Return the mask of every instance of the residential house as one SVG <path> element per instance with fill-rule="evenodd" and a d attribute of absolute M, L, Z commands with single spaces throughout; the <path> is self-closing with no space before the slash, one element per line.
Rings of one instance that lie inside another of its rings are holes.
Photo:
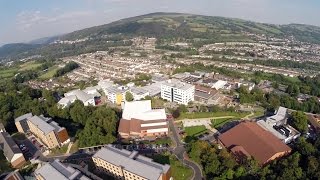
<path fill-rule="evenodd" d="M 33 116 L 32 113 L 28 113 L 26 114 L 25 114 L 16 118 L 15 120 L 15 124 L 17 128 L 18 132 L 23 133 L 27 133 L 29 130 L 30 129 L 28 125 L 27 120 Z"/>
<path fill-rule="evenodd" d="M 23 154 L 18 146 L 14 141 L 10 135 L 6 132 L 0 132 L 0 148 L 3 152 L 8 162 L 10 162 L 13 168 L 19 168 L 23 166 L 26 162 L 25 158 L 24 158 Z"/>

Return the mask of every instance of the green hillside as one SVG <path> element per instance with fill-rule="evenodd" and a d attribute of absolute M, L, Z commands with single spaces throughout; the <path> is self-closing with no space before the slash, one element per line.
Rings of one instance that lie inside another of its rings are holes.
<path fill-rule="evenodd" d="M 62 40 L 67 40 L 88 39 L 85 41 L 74 44 L 43 44 L 39 45 L 23 44 L 13 44 L 4 46 L 0 48 L 0 60 L 7 58 L 16 59 L 36 55 L 41 55 L 45 57 L 60 57 L 74 55 L 101 50 L 106 50 L 111 47 L 124 46 L 128 46 L 132 43 L 122 41 L 138 36 L 153 37 L 157 37 L 160 42 L 165 41 L 184 40 L 192 43 L 196 46 L 201 46 L 210 43 L 232 41 L 256 41 L 252 36 L 247 36 L 248 33 L 263 34 L 269 37 L 281 37 L 279 38 L 293 37 L 297 40 L 304 42 L 316 43 L 320 44 L 320 27 L 296 24 L 282 25 L 277 25 L 261 23 L 232 18 L 216 17 L 204 16 L 187 14 L 169 13 L 154 13 L 125 19 L 113 22 L 109 24 L 93 27 L 73 32 L 56 38 Z"/>

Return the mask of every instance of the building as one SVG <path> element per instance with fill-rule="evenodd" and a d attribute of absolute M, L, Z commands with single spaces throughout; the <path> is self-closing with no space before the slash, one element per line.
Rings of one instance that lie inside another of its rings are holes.
<path fill-rule="evenodd" d="M 23 154 L 18 146 L 14 141 L 10 135 L 6 132 L 0 132 L 0 148 L 3 152 L 8 162 L 10 162 L 13 168 L 19 168 L 23 166 L 26 162 L 25 158 L 24 158 Z"/>
<path fill-rule="evenodd" d="M 3 124 L 1 122 L 0 124 L 0 132 L 6 132 L 6 130 Z"/>
<path fill-rule="evenodd" d="M 121 104 L 125 99 L 125 95 L 128 90 L 128 88 L 124 86 L 111 86 L 106 88 L 105 87 L 104 92 L 108 100 L 115 104 L 120 105 L 121 105 Z"/>
<path fill-rule="evenodd" d="M 34 174 L 36 179 L 39 180 L 89 180 L 89 178 L 84 175 L 78 170 L 77 170 L 70 166 L 67 166 L 63 164 L 58 160 L 57 159 L 52 162 L 46 163 L 42 166 L 36 170 L 35 170 Z"/>
<path fill-rule="evenodd" d="M 28 118 L 31 118 L 33 116 L 32 113 L 29 113 L 25 114 L 16 118 L 15 120 L 15 124 L 17 128 L 18 132 L 23 133 L 27 133 L 29 130 L 30 129 L 27 122 Z"/>
<path fill-rule="evenodd" d="M 108 145 L 97 152 L 92 158 L 94 163 L 98 170 L 114 177 L 117 179 L 134 180 L 169 180 L 171 177 L 171 170 L 169 165 L 163 165 L 153 162 L 153 160 L 149 158 L 139 155 L 137 151 L 132 152 L 122 149 L 122 150 L 115 148 L 110 145 Z"/>
<path fill-rule="evenodd" d="M 8 174 L 4 179 L 5 180 L 24 180 L 24 179 L 19 172 L 19 171 L 17 168 L 16 170 Z"/>
<path fill-rule="evenodd" d="M 291 152 L 291 148 L 281 141 L 278 138 L 268 131 L 264 129 L 254 122 L 242 122 L 236 126 L 226 132 L 222 134 L 218 137 L 219 141 L 222 145 L 233 153 L 237 160 L 241 160 L 244 158 L 252 157 L 259 162 L 260 165 L 264 165 L 268 163 L 273 160 L 277 159 L 286 155 Z"/>
<path fill-rule="evenodd" d="M 69 99 L 70 102 L 68 103 L 73 103 L 76 99 L 81 101 L 85 106 L 89 106 L 90 105 L 95 106 L 95 99 L 93 99 L 97 96 L 102 96 L 96 91 L 92 91 L 94 92 L 92 94 L 86 93 L 88 92 L 93 92 L 88 89 L 87 92 L 77 89 L 64 94 L 65 98 L 63 98 L 57 103 L 60 104 L 62 106 L 64 106 Z"/>
<path fill-rule="evenodd" d="M 34 116 L 30 118 L 29 118 L 27 122 L 28 122 L 28 126 L 30 127 L 30 132 L 32 133 L 42 141 L 47 147 L 51 149 L 57 147 L 59 147 L 65 144 L 70 142 L 70 140 L 67 132 L 65 128 L 60 126 L 55 122 L 50 119 L 46 118 L 42 116 Z"/>
<path fill-rule="evenodd" d="M 211 88 L 203 87 L 205 86 L 196 85 L 195 88 L 194 101 L 202 104 L 209 105 L 214 105 L 218 104 L 220 97 L 220 96 L 217 90 Z"/>
<path fill-rule="evenodd" d="M 224 88 L 224 86 L 228 83 L 227 81 L 219 80 L 208 78 L 209 79 L 205 79 L 202 81 L 202 85 L 203 84 L 210 87 L 215 89 L 218 90 Z"/>
<path fill-rule="evenodd" d="M 140 100 L 146 97 L 147 96 L 149 96 L 149 92 L 142 88 L 138 87 L 132 87 L 131 89 L 130 87 L 130 93 L 133 95 L 133 99 L 136 101 Z"/>
<path fill-rule="evenodd" d="M 275 125 L 279 126 L 287 123 L 287 108 L 281 107 L 279 107 L 275 115 L 271 116 L 266 118 L 266 123 L 267 123 L 272 126 L 276 126 Z"/>
<path fill-rule="evenodd" d="M 143 101 L 139 101 L 127 102 L 124 104 L 124 108 L 121 120 L 119 126 L 118 131 L 120 138 L 152 138 L 164 136 L 168 135 L 169 130 L 168 125 L 166 114 L 164 109 L 151 109 L 151 100 L 145 100 Z"/>
<path fill-rule="evenodd" d="M 194 101 L 195 87 L 195 86 L 190 84 L 184 83 L 178 80 L 172 79 L 163 83 L 161 87 L 161 98 L 167 100 L 171 102 L 177 102 L 175 103 L 181 104 L 188 105 L 189 102 Z"/>

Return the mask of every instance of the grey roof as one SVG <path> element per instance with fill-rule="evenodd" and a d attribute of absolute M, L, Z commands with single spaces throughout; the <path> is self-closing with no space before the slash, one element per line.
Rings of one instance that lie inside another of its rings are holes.
<path fill-rule="evenodd" d="M 78 99 L 83 102 L 87 102 L 86 101 L 93 98 L 92 95 L 90 95 L 80 90 L 78 90 L 74 92 L 74 94 L 77 98 Z"/>
<path fill-rule="evenodd" d="M 215 95 L 213 94 L 211 94 L 199 91 L 195 91 L 194 97 L 195 96 L 196 97 L 205 98 L 203 99 L 208 99 L 213 96 Z"/>
<path fill-rule="evenodd" d="M 33 116 L 32 113 L 29 113 L 25 114 L 16 118 L 15 121 L 16 122 L 23 120 L 25 120 L 32 117 Z"/>
<path fill-rule="evenodd" d="M 35 174 L 42 176 L 45 180 L 58 180 L 56 179 L 63 180 L 69 180 L 80 179 L 85 175 L 82 175 L 80 171 L 75 169 L 70 166 L 66 166 L 56 159 L 52 162 L 50 163 L 46 163 L 46 164 L 35 171 Z"/>
<path fill-rule="evenodd" d="M 123 88 L 120 87 L 122 86 L 111 86 L 106 88 L 105 87 L 105 91 L 107 91 L 109 93 L 123 93 L 127 91 L 129 89 Z"/>
<path fill-rule="evenodd" d="M 143 95 L 147 93 L 148 93 L 148 91 L 142 88 L 138 88 L 134 87 L 135 88 L 131 88 L 130 91 L 135 94 L 138 95 Z"/>
<path fill-rule="evenodd" d="M 175 79 L 170 79 L 172 80 L 169 80 L 163 83 L 162 85 L 163 85 L 179 89 L 183 90 L 187 90 L 195 86 L 187 83 L 185 83 Z"/>
<path fill-rule="evenodd" d="M 165 173 L 169 170 L 170 166 L 168 165 L 163 165 L 153 162 L 152 159 L 139 155 L 136 151 L 131 152 L 126 150 L 122 150 L 115 148 L 110 145 L 106 146 L 108 147 L 103 148 L 97 152 L 94 156 L 94 157 L 102 159 L 117 166 L 121 166 L 126 170 L 150 180 L 158 180 L 161 175 L 161 174 Z"/>
<path fill-rule="evenodd" d="M 267 116 L 266 122 L 269 123 L 279 124 L 280 123 L 285 123 L 281 121 L 284 121 L 286 118 L 287 112 L 287 108 L 281 107 L 280 106 L 276 114 L 272 116 L 268 117 Z"/>
<path fill-rule="evenodd" d="M 34 116 L 28 120 L 35 125 L 45 134 L 51 133 L 50 132 L 55 130 L 55 128 L 51 125 L 47 123 L 45 118 L 37 116 Z"/>
<path fill-rule="evenodd" d="M 5 156 L 7 157 L 10 162 L 11 160 L 15 154 L 17 154 L 22 153 L 18 146 L 14 141 L 10 135 L 6 132 L 0 132 L 0 147 L 3 151 Z"/>
<path fill-rule="evenodd" d="M 60 127 L 59 124 L 54 121 L 51 121 L 49 124 L 53 127 L 55 128 L 55 132 L 58 132 L 62 130 L 63 129 L 65 128 Z"/>

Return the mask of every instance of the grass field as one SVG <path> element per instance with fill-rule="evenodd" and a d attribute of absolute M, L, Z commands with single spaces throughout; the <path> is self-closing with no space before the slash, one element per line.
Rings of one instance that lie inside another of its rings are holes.
<path fill-rule="evenodd" d="M 52 149 L 50 155 L 61 155 L 65 154 L 68 149 L 68 145 L 69 144 L 65 145 L 60 148 L 56 148 Z"/>
<path fill-rule="evenodd" d="M 6 69 L 0 69 L 0 78 L 9 78 L 15 76 L 16 72 L 17 74 L 18 68 L 8 68 Z"/>
<path fill-rule="evenodd" d="M 246 113 L 232 112 L 226 111 L 224 112 L 205 112 L 187 113 L 181 113 L 181 114 L 178 119 L 178 120 L 185 119 L 190 119 L 207 118 L 215 117 L 228 116 L 233 116 L 234 118 L 238 118 L 240 119 L 251 113 Z"/>
<path fill-rule="evenodd" d="M 177 158 L 173 156 L 157 154 L 158 155 L 153 156 L 154 161 L 159 163 L 162 164 L 170 164 L 171 168 L 171 176 L 172 176 L 174 180 L 187 180 L 191 178 L 193 173 L 191 169 L 183 165 Z"/>
<path fill-rule="evenodd" d="M 49 79 L 53 77 L 56 72 L 59 68 L 58 66 L 55 66 L 51 67 L 43 74 L 38 78 L 42 79 Z"/>
<path fill-rule="evenodd" d="M 187 127 L 186 126 L 185 131 L 187 135 L 187 136 L 191 136 L 192 137 L 197 136 L 206 132 L 207 132 L 207 130 L 205 126 L 195 126 L 193 127 Z"/>
<path fill-rule="evenodd" d="M 19 71 L 23 71 L 36 69 L 38 67 L 42 65 L 43 64 L 38 62 L 32 61 L 30 61 L 25 63 L 21 65 L 20 64 L 20 68 Z"/>
<path fill-rule="evenodd" d="M 234 120 L 234 118 L 224 118 L 220 119 L 215 119 L 211 120 L 211 124 L 212 122 L 211 126 L 215 128 L 218 128 L 222 126 L 228 122 Z"/>

